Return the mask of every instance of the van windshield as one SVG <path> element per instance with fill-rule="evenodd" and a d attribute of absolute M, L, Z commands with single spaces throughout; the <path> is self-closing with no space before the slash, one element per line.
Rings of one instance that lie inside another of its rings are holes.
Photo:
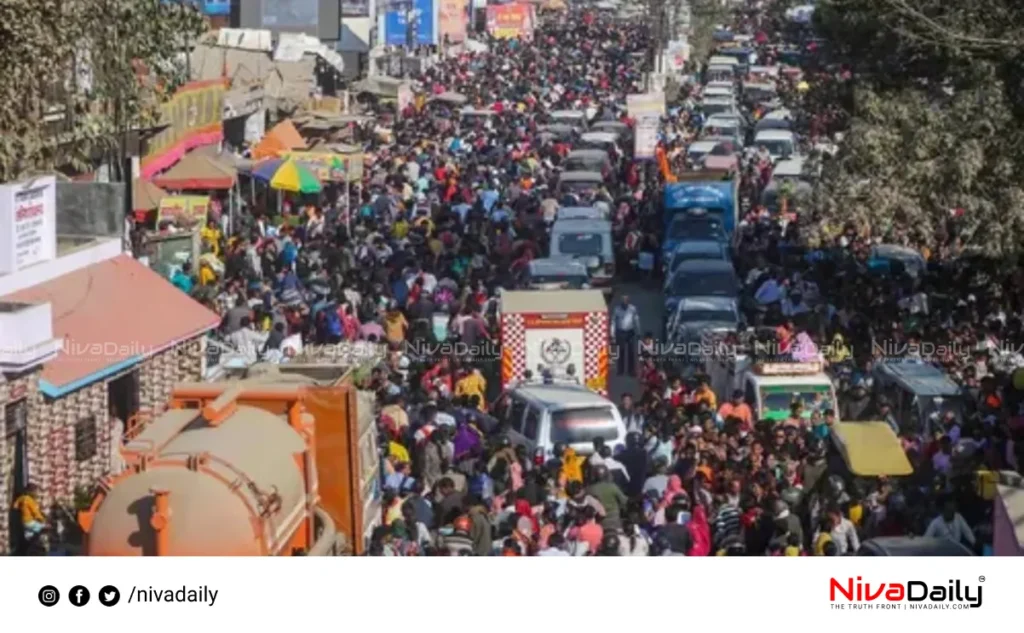
<path fill-rule="evenodd" d="M 829 409 L 835 410 L 835 404 L 832 399 L 831 388 L 826 385 L 780 385 L 776 386 L 763 387 L 760 391 L 761 409 L 760 417 L 772 420 L 783 420 L 789 417 L 791 406 L 794 402 L 799 401 L 803 402 L 803 417 L 809 417 L 812 411 L 817 410 L 823 413 Z"/>
<path fill-rule="evenodd" d="M 755 141 L 757 145 L 765 147 L 771 156 L 787 156 L 792 155 L 793 144 L 788 140 L 768 140 L 763 139 Z"/>
<path fill-rule="evenodd" d="M 610 408 L 606 407 L 590 407 L 554 412 L 551 416 L 551 443 L 577 444 L 582 443 L 589 443 L 598 438 L 602 438 L 607 441 L 617 440 L 619 436 L 618 426 Z"/>
<path fill-rule="evenodd" d="M 558 239 L 558 247 L 559 253 L 566 255 L 601 255 L 603 246 L 602 237 L 599 233 L 585 234 L 572 233 L 560 235 Z"/>

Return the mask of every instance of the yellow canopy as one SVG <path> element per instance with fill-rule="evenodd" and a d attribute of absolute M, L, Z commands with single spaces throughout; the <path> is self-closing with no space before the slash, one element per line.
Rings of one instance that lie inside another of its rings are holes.
<path fill-rule="evenodd" d="M 913 468 L 906 456 L 899 439 L 889 425 L 884 422 L 846 422 L 837 424 L 832 428 L 833 435 L 847 465 L 854 475 L 867 477 L 888 476 L 905 476 L 913 473 Z"/>

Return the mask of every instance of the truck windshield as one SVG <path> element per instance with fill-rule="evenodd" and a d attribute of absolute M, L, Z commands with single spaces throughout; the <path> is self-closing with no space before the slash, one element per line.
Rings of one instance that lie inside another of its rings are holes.
<path fill-rule="evenodd" d="M 800 400 L 803 404 L 803 417 L 809 417 L 812 411 L 817 410 L 823 413 L 828 409 L 835 410 L 835 403 L 832 397 L 831 387 L 824 385 L 803 385 L 795 384 L 766 387 L 762 387 L 760 391 L 761 409 L 760 417 L 775 420 L 782 420 L 789 416 L 792 404 Z"/>
<path fill-rule="evenodd" d="M 671 222 L 668 233 L 669 239 L 682 241 L 686 240 L 717 241 L 724 239 L 724 232 L 721 222 L 716 211 L 713 215 L 695 215 L 681 211 Z"/>
<path fill-rule="evenodd" d="M 738 293 L 738 285 L 734 273 L 725 271 L 716 271 L 714 272 L 687 272 L 683 273 L 677 272 L 673 277 L 669 294 L 676 297 L 691 296 L 718 296 L 735 297 Z"/>
<path fill-rule="evenodd" d="M 561 443 L 570 444 L 589 443 L 598 438 L 602 438 L 609 442 L 618 439 L 619 432 L 617 424 L 610 408 L 606 407 L 588 407 L 554 412 L 551 417 L 551 443 Z"/>
<path fill-rule="evenodd" d="M 573 234 L 559 235 L 558 244 L 559 253 L 567 255 L 600 255 L 602 252 L 602 237 L 599 233 L 585 234 Z"/>

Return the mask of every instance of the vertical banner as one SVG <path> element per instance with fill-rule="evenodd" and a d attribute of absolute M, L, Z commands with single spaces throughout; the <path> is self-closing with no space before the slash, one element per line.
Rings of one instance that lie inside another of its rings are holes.
<path fill-rule="evenodd" d="M 468 19 L 468 0 L 439 0 L 439 19 L 438 23 L 439 35 L 439 42 L 444 42 L 445 38 L 452 44 L 460 44 L 466 39 Z"/>
<path fill-rule="evenodd" d="M 634 158 L 637 160 L 646 160 L 655 158 L 658 141 L 658 136 L 660 121 L 660 117 L 648 114 L 641 117 L 636 122 L 634 138 L 635 139 L 634 152 Z"/>
<path fill-rule="evenodd" d="M 666 57 L 666 67 L 671 72 L 682 73 L 690 56 L 690 47 L 686 39 L 670 41 L 667 46 Z"/>
<path fill-rule="evenodd" d="M 385 14 L 384 21 L 385 45 L 390 46 L 406 46 L 408 43 L 408 28 L 406 11 L 390 11 Z"/>
<path fill-rule="evenodd" d="M 415 14 L 416 24 L 415 44 L 421 46 L 430 46 L 438 43 L 437 31 L 438 15 L 438 4 L 437 0 L 413 0 L 413 10 Z"/>

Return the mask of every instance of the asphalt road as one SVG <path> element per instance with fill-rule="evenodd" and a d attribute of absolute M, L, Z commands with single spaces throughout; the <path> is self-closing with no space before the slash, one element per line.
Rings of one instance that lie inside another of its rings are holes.
<path fill-rule="evenodd" d="M 660 288 L 660 278 L 648 283 L 623 283 L 615 285 L 614 301 L 618 301 L 623 295 L 628 295 L 631 301 L 637 308 L 640 315 L 640 335 L 649 332 L 653 333 L 657 341 L 663 340 L 663 298 Z M 617 376 L 617 367 L 613 366 L 610 369 L 610 397 L 617 403 L 623 393 L 631 393 L 639 397 L 639 382 L 634 376 Z"/>

